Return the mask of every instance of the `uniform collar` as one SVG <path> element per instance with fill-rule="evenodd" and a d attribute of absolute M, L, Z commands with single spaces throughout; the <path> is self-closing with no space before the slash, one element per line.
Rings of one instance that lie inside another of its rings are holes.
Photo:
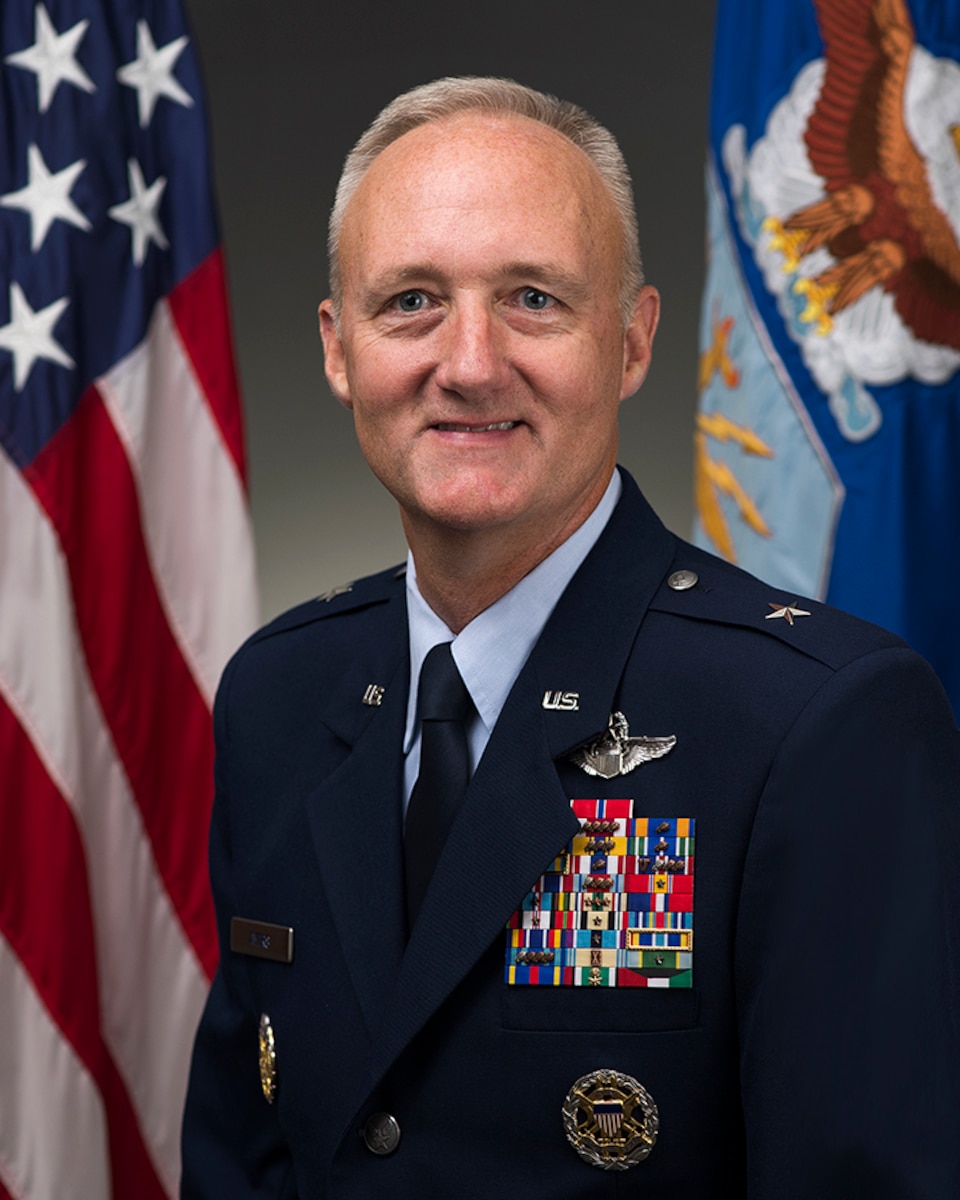
<path fill-rule="evenodd" d="M 420 669 L 428 651 L 439 642 L 453 642 L 452 654 L 489 738 L 511 689 L 565 589 L 603 532 L 620 498 L 622 487 L 619 472 L 615 470 L 601 499 L 587 519 L 564 542 L 499 600 L 479 614 L 456 637 L 424 600 L 418 586 L 412 557 L 409 553 L 406 580 L 410 651 L 410 684 L 403 752 L 409 753 L 417 733 L 417 692 Z"/>

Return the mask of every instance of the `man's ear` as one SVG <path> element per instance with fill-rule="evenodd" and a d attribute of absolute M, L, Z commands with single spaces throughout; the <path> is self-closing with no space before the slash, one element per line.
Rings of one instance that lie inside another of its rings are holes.
<path fill-rule="evenodd" d="M 320 334 L 324 349 L 324 366 L 326 377 L 335 396 L 344 407 L 352 410 L 352 404 L 347 376 L 345 352 L 335 317 L 332 300 L 328 298 L 321 302 L 318 310 Z"/>
<path fill-rule="evenodd" d="M 639 290 L 631 319 L 624 333 L 623 373 L 620 400 L 626 399 L 639 389 L 647 373 L 652 355 L 652 346 L 659 319 L 660 309 L 660 297 L 655 288 L 646 285 Z"/>

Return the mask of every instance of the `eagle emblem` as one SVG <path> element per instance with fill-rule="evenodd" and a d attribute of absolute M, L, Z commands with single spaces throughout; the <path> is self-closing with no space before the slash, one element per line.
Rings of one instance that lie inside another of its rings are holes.
<path fill-rule="evenodd" d="M 826 184 L 824 198 L 797 208 L 782 221 L 783 251 L 796 261 L 825 246 L 834 261 L 806 279 L 805 289 L 814 319 L 826 323 L 876 286 L 888 291 L 902 320 L 919 339 L 960 350 L 960 322 L 955 318 L 960 297 L 960 241 L 949 208 L 955 208 L 960 150 L 960 112 L 953 110 L 957 120 L 939 123 L 949 106 L 930 103 L 941 89 L 928 86 L 920 98 L 907 90 L 909 72 L 929 75 L 928 85 L 939 83 L 937 64 L 916 47 L 913 25 L 904 0 L 816 0 L 816 10 L 824 42 L 826 62 L 822 88 L 803 135 L 812 167 Z"/>
<path fill-rule="evenodd" d="M 628 722 L 622 712 L 615 712 L 610 715 L 608 728 L 601 737 L 573 751 L 570 756 L 572 762 L 583 769 L 587 774 L 605 779 L 610 779 L 629 773 L 641 764 L 664 756 L 672 750 L 678 740 L 674 735 L 630 737 Z"/>
<path fill-rule="evenodd" d="M 864 441 L 880 428 L 883 413 L 869 386 L 888 386 L 909 378 L 931 385 L 944 384 L 960 366 L 960 64 L 920 45 L 906 0 L 812 0 L 824 48 L 822 57 L 805 63 L 771 113 L 763 135 L 748 150 L 744 125 L 731 125 L 723 139 L 722 153 L 742 232 L 811 374 L 826 397 L 842 435 L 852 441 Z"/>

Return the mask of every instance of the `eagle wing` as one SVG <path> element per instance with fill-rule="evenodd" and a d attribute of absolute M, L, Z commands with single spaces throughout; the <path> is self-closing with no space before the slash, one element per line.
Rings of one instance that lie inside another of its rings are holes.
<path fill-rule="evenodd" d="M 674 735 L 662 737 L 632 737 L 625 739 L 625 743 L 622 748 L 623 764 L 623 773 L 626 773 L 643 763 L 662 757 L 671 751 L 676 744 L 677 739 Z"/>
<path fill-rule="evenodd" d="M 912 141 L 904 120 L 904 100 L 910 56 L 914 43 L 914 33 L 909 14 L 902 0 L 875 0 L 875 11 L 881 42 L 887 54 L 887 68 L 879 92 L 876 113 L 878 163 L 883 174 L 894 186 L 894 193 L 912 228 L 920 235 L 926 255 L 960 287 L 960 246 L 949 221 L 934 200 L 929 187 L 926 164 Z"/>
<path fill-rule="evenodd" d="M 876 132 L 872 117 L 873 103 L 863 101 L 875 88 L 884 68 L 884 59 L 874 40 L 873 0 L 815 0 L 817 18 L 824 46 L 826 69 L 820 94 L 812 112 L 804 135 L 811 163 L 831 189 L 862 179 L 876 168 Z"/>
<path fill-rule="evenodd" d="M 873 175 L 883 177 L 892 188 L 893 197 L 916 240 L 902 272 L 890 286 L 898 312 L 917 337 L 960 349 L 960 245 L 948 218 L 935 202 L 929 186 L 925 161 L 912 140 L 904 118 L 904 91 L 916 37 L 906 0 L 814 0 L 826 58 L 824 82 L 804 135 L 811 163 L 832 192 Z M 880 235 L 901 240 L 891 227 Z"/>
<path fill-rule="evenodd" d="M 569 754 L 569 759 L 574 765 L 579 767 L 586 773 L 591 776 L 600 777 L 601 773 L 593 766 L 589 752 L 591 747 L 587 746 L 576 749 Z"/>

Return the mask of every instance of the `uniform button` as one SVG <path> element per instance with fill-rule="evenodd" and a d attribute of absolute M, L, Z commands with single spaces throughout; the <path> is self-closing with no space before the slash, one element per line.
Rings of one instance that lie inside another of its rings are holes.
<path fill-rule="evenodd" d="M 669 576 L 667 582 L 669 587 L 673 590 L 679 591 L 688 590 L 694 587 L 698 582 L 698 577 L 697 573 L 691 570 L 684 569 L 673 573 Z"/>
<path fill-rule="evenodd" d="M 395 1151 L 400 1141 L 400 1127 L 396 1119 L 389 1113 L 379 1112 L 370 1116 L 365 1123 L 363 1131 L 363 1140 L 368 1150 L 377 1155 L 388 1155 Z"/>

